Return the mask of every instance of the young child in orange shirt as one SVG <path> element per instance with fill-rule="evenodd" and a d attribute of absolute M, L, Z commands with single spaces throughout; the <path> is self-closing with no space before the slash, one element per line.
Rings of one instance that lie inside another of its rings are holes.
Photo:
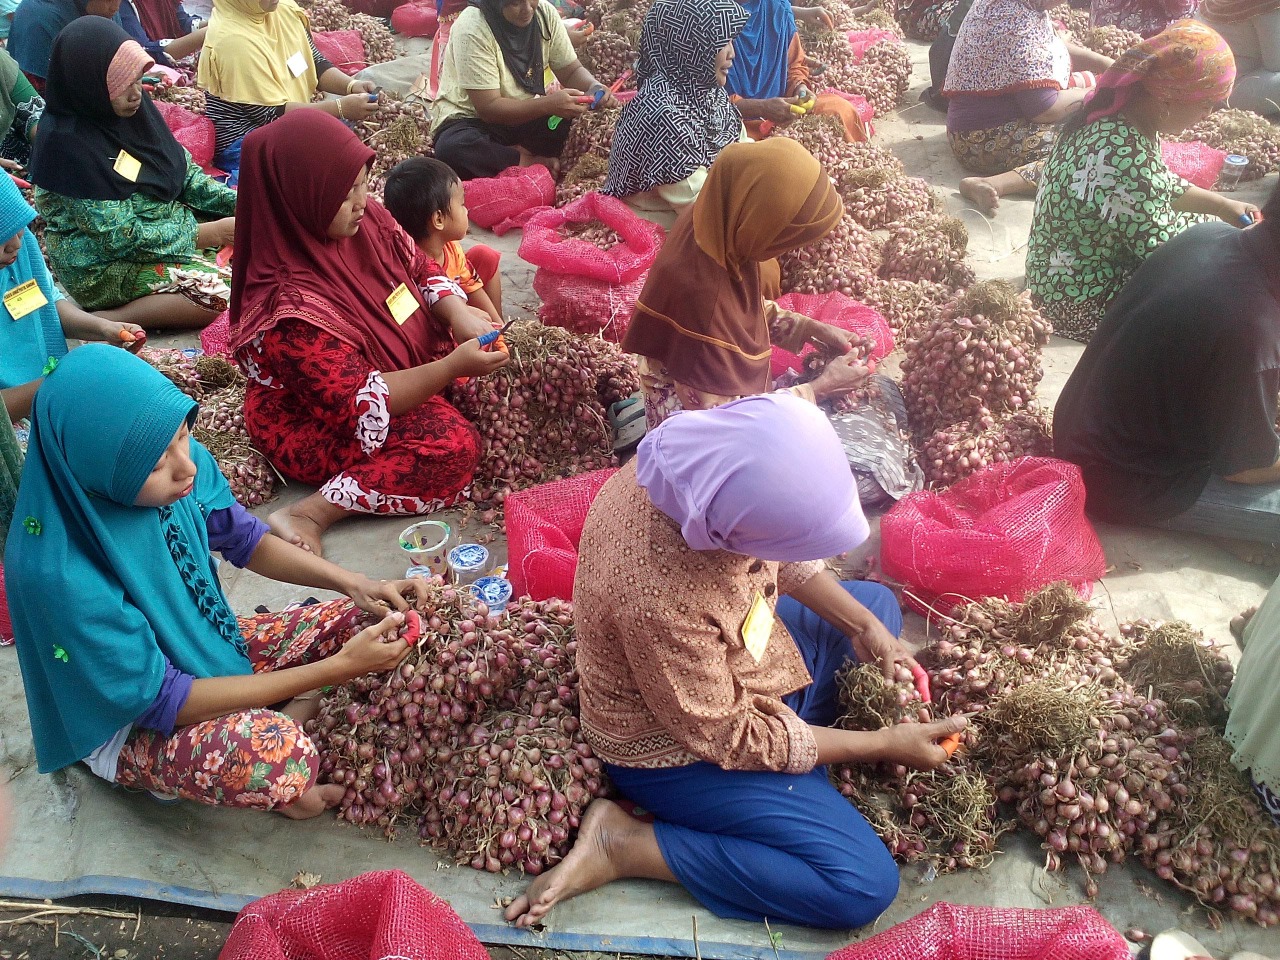
<path fill-rule="evenodd" d="M 415 241 L 419 248 L 440 266 L 445 276 L 458 284 L 466 295 L 470 305 L 488 313 L 497 327 L 503 324 L 500 275 L 498 270 L 501 253 L 478 243 L 465 252 L 459 242 L 468 233 L 468 216 L 462 182 L 449 166 L 433 158 L 415 157 L 401 162 L 388 173 L 384 187 L 384 206 Z"/>

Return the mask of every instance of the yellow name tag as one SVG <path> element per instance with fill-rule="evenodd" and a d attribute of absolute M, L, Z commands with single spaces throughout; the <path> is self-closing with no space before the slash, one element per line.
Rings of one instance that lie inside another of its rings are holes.
<path fill-rule="evenodd" d="M 301 52 L 296 52 L 286 60 L 286 64 L 291 74 L 295 77 L 300 77 L 306 70 L 306 61 Z"/>
<path fill-rule="evenodd" d="M 3 301 L 13 320 L 17 321 L 46 305 L 49 301 L 33 278 L 23 283 L 4 294 Z"/>
<path fill-rule="evenodd" d="M 742 638 L 745 647 L 758 664 L 761 661 L 773 630 L 774 613 L 759 592 L 754 594 L 751 608 L 741 628 Z"/>
<path fill-rule="evenodd" d="M 420 304 L 405 284 L 402 284 L 385 300 L 393 318 L 398 324 L 403 325 L 419 308 Z"/>
<path fill-rule="evenodd" d="M 114 171 L 130 182 L 136 182 L 141 170 L 141 162 L 126 151 L 122 149 L 119 153 L 113 166 Z"/>

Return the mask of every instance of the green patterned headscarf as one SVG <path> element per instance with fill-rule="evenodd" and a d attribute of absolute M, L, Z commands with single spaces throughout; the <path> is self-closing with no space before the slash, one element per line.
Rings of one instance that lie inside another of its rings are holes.
<path fill-rule="evenodd" d="M 7 591 L 40 772 L 50 772 L 82 759 L 147 710 L 160 689 L 166 658 L 181 671 L 202 678 L 252 673 L 236 621 L 217 582 L 207 539 L 206 519 L 210 511 L 230 506 L 234 500 L 210 453 L 193 439 L 190 449 L 198 470 L 192 494 L 165 508 L 133 506 L 140 489 L 180 427 L 194 418 L 196 404 L 147 363 L 113 346 L 91 344 L 72 351 L 43 382 L 34 401 L 28 451 L 5 556 Z"/>

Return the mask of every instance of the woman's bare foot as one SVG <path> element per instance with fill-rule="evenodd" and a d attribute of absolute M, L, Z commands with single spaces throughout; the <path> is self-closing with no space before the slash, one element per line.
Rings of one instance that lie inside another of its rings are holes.
<path fill-rule="evenodd" d="M 279 711 L 294 720 L 299 726 L 303 726 L 309 721 L 319 715 L 321 705 L 322 695 L 320 690 L 314 690 L 292 699 Z"/>
<path fill-rule="evenodd" d="M 987 178 L 977 177 L 967 177 L 960 180 L 959 185 L 959 191 L 964 198 L 985 214 L 993 214 L 999 206 L 1000 194 L 996 188 Z"/>
<path fill-rule="evenodd" d="M 554 178 L 558 178 L 561 170 L 561 164 L 559 159 L 554 157 L 546 157 L 533 154 L 527 148 L 517 145 L 516 149 L 520 155 L 519 167 L 525 167 L 536 165 L 542 165 L 548 168 Z"/>
<path fill-rule="evenodd" d="M 634 819 L 612 801 L 597 799 L 586 809 L 576 842 L 565 859 L 545 874 L 540 875 L 506 910 L 505 918 L 519 927 L 529 927 L 541 922 L 554 905 L 618 879 L 639 876 L 676 881 L 660 857 L 652 825 Z"/>
<path fill-rule="evenodd" d="M 1234 638 L 1243 646 L 1244 634 L 1246 627 L 1258 610 L 1258 606 L 1251 606 L 1232 618 L 1229 625 L 1230 631 Z"/>
<path fill-rule="evenodd" d="M 345 793 L 345 787 L 336 784 L 316 785 L 304 793 L 299 799 L 288 805 L 277 811 L 290 819 L 301 820 L 313 818 L 338 805 Z"/>
<path fill-rule="evenodd" d="M 269 517 L 267 523 L 275 535 L 313 553 L 317 556 L 323 556 L 321 541 L 323 534 L 332 524 L 346 515 L 347 511 L 328 502 L 321 494 L 317 492 L 295 503 L 274 512 Z"/>

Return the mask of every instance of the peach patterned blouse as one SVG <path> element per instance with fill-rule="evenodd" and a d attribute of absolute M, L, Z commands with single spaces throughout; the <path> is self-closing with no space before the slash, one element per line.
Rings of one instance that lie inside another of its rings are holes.
<path fill-rule="evenodd" d="M 618 766 L 652 768 L 681 766 L 704 760 L 727 769 L 807 772 L 816 765 L 817 746 L 808 726 L 779 698 L 812 682 L 796 645 L 777 616 L 758 662 L 742 641 L 742 627 L 757 593 L 772 612 L 779 595 L 796 589 L 824 568 L 822 561 L 778 564 L 723 551 L 695 551 L 687 546 L 676 523 L 656 509 L 637 482 L 634 460 L 606 483 L 592 505 L 584 527 L 574 589 L 582 724 L 585 737 L 601 760 Z"/>

